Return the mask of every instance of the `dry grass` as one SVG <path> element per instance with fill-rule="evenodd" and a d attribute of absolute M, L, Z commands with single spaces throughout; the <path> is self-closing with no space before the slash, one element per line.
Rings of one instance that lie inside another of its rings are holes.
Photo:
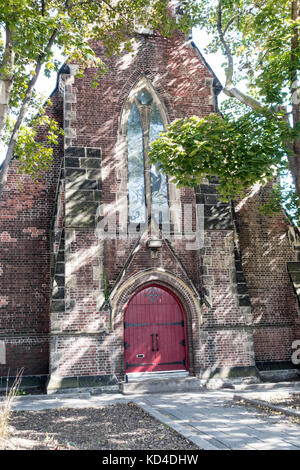
<path fill-rule="evenodd" d="M 23 369 L 21 369 L 18 373 L 11 388 L 9 389 L 7 384 L 5 397 L 2 403 L 0 403 L 0 445 L 8 437 L 9 433 L 9 422 L 11 415 L 11 411 L 13 402 L 18 393 L 19 388 L 22 379 Z"/>

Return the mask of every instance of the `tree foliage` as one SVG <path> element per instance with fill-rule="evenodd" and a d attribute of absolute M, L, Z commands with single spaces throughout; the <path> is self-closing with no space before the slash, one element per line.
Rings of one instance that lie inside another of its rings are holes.
<path fill-rule="evenodd" d="M 198 185 L 205 176 L 218 176 L 220 185 L 218 190 L 225 200 L 241 194 L 256 182 L 264 183 L 274 177 L 278 171 L 286 167 L 284 142 L 290 137 L 290 130 L 285 121 L 275 121 L 257 112 L 247 111 L 239 116 L 228 113 L 223 115 L 217 114 L 212 114 L 202 118 L 195 116 L 175 121 L 161 137 L 160 139 L 153 143 L 150 155 L 152 161 L 159 160 L 166 172 L 173 176 L 174 182 L 180 185 L 191 186 Z"/>
<path fill-rule="evenodd" d="M 300 132 L 298 75 L 300 62 L 299 21 L 298 0 L 199 0 L 199 12 L 195 20 L 201 28 L 205 29 L 212 39 L 208 48 L 210 52 L 222 51 L 226 60 L 225 64 L 226 80 L 223 91 L 230 99 L 224 111 L 223 119 L 220 115 L 212 115 L 202 119 L 195 117 L 178 121 L 170 126 L 166 134 L 153 144 L 151 155 L 153 162 L 161 162 L 166 170 L 180 184 L 192 185 L 206 175 L 217 174 L 220 178 L 220 190 L 224 198 L 239 195 L 251 184 L 273 178 L 285 168 L 287 163 L 292 175 L 298 198 L 300 197 Z M 237 86 L 242 79 L 247 82 L 248 92 L 244 93 Z M 241 105 L 239 113 L 236 105 Z"/>
<path fill-rule="evenodd" d="M 47 76 L 52 70 L 58 70 L 59 65 L 55 58 L 55 51 L 58 47 L 66 59 L 75 62 L 81 66 L 80 73 L 87 67 L 94 67 L 96 71 L 93 86 L 97 85 L 99 74 L 105 71 L 105 64 L 95 56 L 92 46 L 93 42 L 101 40 L 105 47 L 107 55 L 118 54 L 124 49 L 130 51 L 138 28 L 147 27 L 168 36 L 174 28 L 188 29 L 190 15 L 182 15 L 177 25 L 174 18 L 168 14 L 168 1 L 153 0 L 1 0 L 0 19 L 0 29 L 3 34 L 0 43 L 0 138 L 8 139 L 8 148 L 5 161 L 0 172 L 0 195 L 4 187 L 9 163 L 16 149 L 19 154 L 22 146 L 23 163 L 28 172 L 34 174 L 39 168 L 38 161 L 33 165 L 31 151 L 37 156 L 40 149 L 41 170 L 48 160 L 51 152 L 48 143 L 42 152 L 42 144 L 37 144 L 34 133 L 37 120 L 30 123 L 31 129 L 24 130 L 25 120 L 33 103 L 37 100 L 35 89 L 36 82 L 43 69 Z M 192 0 L 186 7 L 187 12 L 193 12 L 196 2 Z M 49 123 L 49 139 L 53 138 L 54 122 Z M 14 116 L 14 123 L 11 127 L 11 118 L 7 124 L 7 118 Z M 28 165 L 26 168 L 25 149 L 27 150 Z"/>

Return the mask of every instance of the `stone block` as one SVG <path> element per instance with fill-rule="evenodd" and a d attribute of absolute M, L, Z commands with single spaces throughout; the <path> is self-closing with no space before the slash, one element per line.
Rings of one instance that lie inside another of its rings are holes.
<path fill-rule="evenodd" d="M 70 157 L 66 157 L 65 160 L 65 167 L 75 168 L 79 168 L 80 162 L 81 161 L 77 158 Z"/>
<path fill-rule="evenodd" d="M 102 174 L 101 169 L 86 169 L 87 179 L 92 180 L 101 180 L 102 176 Z"/>
<path fill-rule="evenodd" d="M 68 190 L 66 190 L 66 201 L 68 204 L 82 202 L 93 201 L 94 199 L 94 190 L 87 190 L 79 191 L 75 188 L 68 188 Z"/>
<path fill-rule="evenodd" d="M 97 201 L 101 202 L 103 198 L 102 191 L 94 191 L 94 200 Z"/>
<path fill-rule="evenodd" d="M 68 275 L 65 280 L 65 287 L 69 289 L 70 288 L 76 288 L 77 286 L 77 279 L 75 275 Z"/>
<path fill-rule="evenodd" d="M 213 195 L 205 195 L 205 204 L 210 205 L 216 205 L 218 201 L 218 197 Z"/>
<path fill-rule="evenodd" d="M 56 261 L 59 262 L 64 262 L 64 251 L 60 250 L 57 255 Z"/>
<path fill-rule="evenodd" d="M 245 283 L 245 278 L 243 272 L 236 272 L 235 275 L 236 282 L 239 284 Z"/>
<path fill-rule="evenodd" d="M 76 134 L 76 129 L 69 127 L 65 127 L 64 132 L 65 138 L 68 138 L 73 139 L 71 138 L 76 138 L 77 132 Z"/>
<path fill-rule="evenodd" d="M 238 297 L 239 305 L 242 306 L 251 306 L 251 303 L 249 295 L 239 295 Z"/>
<path fill-rule="evenodd" d="M 75 309 L 76 305 L 76 300 L 72 299 L 68 299 L 67 301 L 66 299 L 65 306 L 65 311 L 68 312 L 73 311 Z"/>
<path fill-rule="evenodd" d="M 204 226 L 205 230 L 233 230 L 233 225 L 232 218 L 230 209 L 228 205 L 224 205 L 216 206 L 217 205 L 210 206 L 204 205 L 204 213 L 205 217 L 204 222 Z"/>
<path fill-rule="evenodd" d="M 51 305 L 51 312 L 64 312 L 65 310 L 65 302 L 62 300 L 52 300 Z"/>
<path fill-rule="evenodd" d="M 56 262 L 55 270 L 55 274 L 64 274 L 64 263 L 62 262 L 58 262 L 57 264 Z"/>
<path fill-rule="evenodd" d="M 87 157 L 94 158 L 101 158 L 101 149 L 99 148 L 88 148 L 86 149 L 87 155 Z"/>
<path fill-rule="evenodd" d="M 109 385 L 115 385 L 119 384 L 115 376 L 109 375 L 103 375 L 99 376 L 82 376 L 78 377 L 78 386 L 81 387 L 95 387 Z"/>
<path fill-rule="evenodd" d="M 248 291 L 246 283 L 238 283 L 237 286 L 237 293 L 240 294 L 247 294 L 248 292 Z"/>
<path fill-rule="evenodd" d="M 79 180 L 86 179 L 86 171 L 85 169 L 75 168 L 77 169 L 70 168 L 66 168 L 65 173 L 65 178 L 71 180 Z"/>
<path fill-rule="evenodd" d="M 212 256 L 205 255 L 204 257 L 203 255 L 203 265 L 206 266 L 212 266 Z"/>
<path fill-rule="evenodd" d="M 57 286 L 53 288 L 52 293 L 52 299 L 56 300 L 63 299 L 64 299 L 65 293 L 65 292 L 64 288 L 58 288 Z"/>
<path fill-rule="evenodd" d="M 213 285 L 214 281 L 214 280 L 213 276 L 208 276 L 204 275 L 203 277 L 202 275 L 202 279 L 203 285 Z"/>
<path fill-rule="evenodd" d="M 200 184 L 200 189 L 202 194 L 217 194 L 217 186 L 214 184 Z"/>
<path fill-rule="evenodd" d="M 64 95 L 65 102 L 71 103 L 75 103 L 77 102 L 77 98 L 75 93 L 65 93 L 65 97 Z"/>
<path fill-rule="evenodd" d="M 300 262 L 288 262 L 287 264 L 287 268 L 288 272 L 292 273 L 296 272 L 294 273 L 300 273 Z"/>
<path fill-rule="evenodd" d="M 204 204 L 205 202 L 205 198 L 204 194 L 196 194 L 196 204 Z"/>
<path fill-rule="evenodd" d="M 79 203 L 68 205 L 70 204 L 66 204 L 66 227 L 95 227 L 95 220 L 98 203 L 96 202 L 77 202 Z"/>
<path fill-rule="evenodd" d="M 55 274 L 54 281 L 54 283 L 58 286 L 63 286 L 65 281 L 65 279 L 64 275 L 59 275 Z"/>
<path fill-rule="evenodd" d="M 76 111 L 70 110 L 65 110 L 65 119 L 70 120 L 75 120 L 76 118 Z"/>
<path fill-rule="evenodd" d="M 101 168 L 101 159 L 93 158 L 87 158 L 83 159 L 80 159 L 80 165 L 82 168 L 99 169 Z"/>
<path fill-rule="evenodd" d="M 82 180 L 78 181 L 77 180 L 73 181 L 66 181 L 66 192 L 68 192 L 70 190 L 79 190 L 77 191 L 84 190 L 93 190 L 97 189 L 97 182 L 93 180 Z"/>
<path fill-rule="evenodd" d="M 72 157 L 85 157 L 85 148 L 83 147 L 75 147 L 71 146 L 65 149 L 65 156 Z"/>
<path fill-rule="evenodd" d="M 100 280 L 101 277 L 102 279 L 102 272 L 100 267 L 98 266 L 93 266 L 93 280 Z"/>

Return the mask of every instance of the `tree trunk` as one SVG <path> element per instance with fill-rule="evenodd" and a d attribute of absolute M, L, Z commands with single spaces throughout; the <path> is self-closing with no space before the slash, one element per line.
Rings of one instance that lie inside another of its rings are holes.
<path fill-rule="evenodd" d="M 7 151 L 5 160 L 1 168 L 0 175 L 0 198 L 2 194 L 6 184 L 9 167 L 10 162 L 13 157 L 16 144 L 19 132 L 24 120 L 24 118 L 29 108 L 31 101 L 33 90 L 38 78 L 42 68 L 43 60 L 48 51 L 52 49 L 57 33 L 56 28 L 52 33 L 44 52 L 40 56 L 36 64 L 33 76 L 28 85 L 22 105 L 16 122 L 10 140 Z"/>
<path fill-rule="evenodd" d="M 297 51 L 299 47 L 299 33 L 297 21 L 298 19 L 298 0 L 293 0 L 291 6 L 291 17 L 294 22 L 293 33 L 291 43 L 291 61 L 294 66 L 291 73 L 290 80 L 290 85 L 292 101 L 292 115 L 293 127 L 296 128 L 299 123 L 300 119 L 298 89 L 297 70 L 296 66 L 297 62 Z M 297 194 L 300 200 L 300 140 L 299 135 L 294 141 L 292 146 L 292 150 L 295 155 L 289 158 L 290 167 Z"/>
<path fill-rule="evenodd" d="M 300 140 L 296 139 L 291 146 L 288 146 L 293 149 L 292 150 L 294 155 L 288 157 L 289 165 L 296 191 L 300 201 Z"/>
<path fill-rule="evenodd" d="M 2 136 L 4 129 L 5 126 L 8 109 L 10 94 L 12 87 L 12 81 L 8 80 L 0 80 L 0 137 Z"/>
<path fill-rule="evenodd" d="M 9 103 L 10 95 L 12 89 L 13 81 L 13 74 L 15 54 L 14 55 L 12 36 L 13 38 L 13 34 L 8 25 L 6 25 L 6 31 L 5 29 L 6 38 L 6 42 L 2 62 L 0 65 L 1 74 L 0 72 L 0 139 L 1 137 L 5 126 Z"/>
<path fill-rule="evenodd" d="M 24 100 L 19 114 L 12 133 L 8 147 L 5 159 L 1 168 L 0 177 L 0 198 L 6 184 L 9 167 L 10 162 L 14 154 L 15 147 L 17 142 L 18 135 L 23 122 L 25 116 L 28 110 L 32 96 L 32 92 L 40 72 L 41 68 L 41 63 L 36 66 L 35 73 L 28 86 Z"/>

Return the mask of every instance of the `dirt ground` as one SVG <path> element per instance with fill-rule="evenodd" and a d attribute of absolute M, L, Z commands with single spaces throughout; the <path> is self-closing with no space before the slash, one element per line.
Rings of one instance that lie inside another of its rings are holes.
<path fill-rule="evenodd" d="M 270 409 L 261 405 L 256 405 L 245 402 L 242 400 L 239 401 L 235 401 L 235 404 L 241 406 L 245 406 L 250 409 L 256 409 L 259 414 L 274 418 L 275 422 L 277 420 L 283 422 L 289 422 L 293 424 L 300 425 L 300 418 L 292 416 L 288 416 L 279 411 Z M 287 398 L 287 396 L 282 397 L 279 393 L 277 396 L 270 397 L 268 400 L 264 398 L 263 401 L 261 398 L 257 397 L 262 403 L 274 405 L 279 407 L 296 411 L 300 412 L 300 394 L 290 394 Z"/>
<path fill-rule="evenodd" d="M 99 408 L 70 409 L 62 408 L 53 410 L 33 411 L 16 411 L 12 413 L 10 424 L 10 436 L 4 443 L 0 444 L 0 449 L 61 450 L 149 450 L 199 450 L 198 447 L 172 429 L 156 420 L 133 403 L 117 404 Z"/>
<path fill-rule="evenodd" d="M 279 406 L 296 411 L 300 412 L 300 394 L 291 395 L 287 398 L 283 398 L 279 396 L 269 399 L 267 402 L 273 405 Z"/>

